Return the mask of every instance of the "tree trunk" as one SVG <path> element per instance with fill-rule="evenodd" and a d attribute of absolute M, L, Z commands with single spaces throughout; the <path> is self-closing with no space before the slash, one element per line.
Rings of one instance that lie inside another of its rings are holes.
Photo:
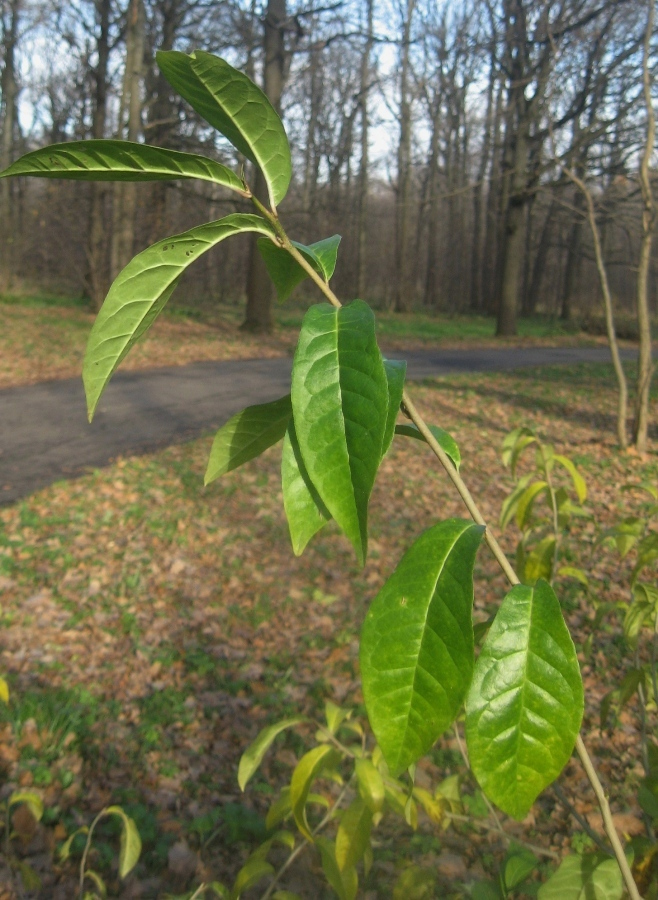
<path fill-rule="evenodd" d="M 4 24 L 3 38 L 4 65 L 0 82 L 2 122 L 2 141 L 0 147 L 0 169 L 5 169 L 12 161 L 17 117 L 16 110 L 17 88 L 15 66 L 15 53 L 18 35 L 18 25 L 21 0 L 11 0 L 8 9 L 8 21 Z M 14 196 L 15 188 L 13 179 L 6 178 L 0 181 L 0 290 L 6 291 L 11 289 L 14 265 L 13 257 L 14 235 Z"/>
<path fill-rule="evenodd" d="M 474 225 L 471 262 L 471 277 L 470 308 L 474 311 L 480 311 L 483 307 L 483 266 L 484 244 L 486 232 L 486 221 L 485 188 L 484 184 L 488 168 L 494 136 L 492 132 L 494 112 L 494 91 L 496 76 L 495 63 L 492 59 L 488 86 L 483 141 L 473 199 L 473 219 Z"/>
<path fill-rule="evenodd" d="M 307 134 L 304 150 L 304 175 L 302 204 L 309 226 L 312 221 L 315 209 L 318 172 L 318 158 L 316 144 L 316 134 L 318 115 L 321 103 L 320 66 L 320 50 L 317 46 L 310 51 L 310 107 Z"/>
<path fill-rule="evenodd" d="M 546 215 L 532 268 L 532 272 L 524 299 L 523 306 L 525 315 L 534 315 L 546 266 L 551 240 L 556 205 L 553 199 Z"/>
<path fill-rule="evenodd" d="M 368 144 L 369 138 L 369 111 L 368 106 L 370 71 L 370 61 L 373 43 L 373 32 L 374 0 L 367 0 L 367 33 L 365 46 L 361 60 L 360 83 L 361 145 L 358 180 L 357 237 L 357 279 L 358 297 L 365 298 L 367 291 L 367 270 L 366 266 L 368 226 L 367 217 L 369 150 Z"/>
<path fill-rule="evenodd" d="M 108 191 L 108 183 L 96 182 L 92 184 L 92 195 L 88 252 L 88 290 L 93 305 L 96 310 L 100 309 L 109 286 L 107 253 L 108 237 L 106 229 L 106 210 Z M 98 0 L 97 4 L 98 28 L 97 50 L 98 62 L 94 74 L 96 83 L 94 92 L 93 135 L 95 139 L 105 138 L 105 131 L 107 107 L 107 82 L 108 78 L 110 13 L 111 0 Z"/>
<path fill-rule="evenodd" d="M 438 230 L 439 227 L 438 170 L 440 115 L 441 105 L 437 97 L 436 108 L 432 118 L 432 129 L 430 141 L 430 154 L 428 164 L 428 203 L 427 260 L 424 299 L 424 305 L 437 310 L 440 302 L 439 289 Z"/>
<path fill-rule="evenodd" d="M 576 295 L 582 258 L 583 224 L 580 217 L 573 223 L 568 241 L 567 258 L 561 303 L 560 320 L 567 322 L 572 319 L 574 299 Z M 576 192 L 573 203 L 579 217 L 583 202 L 581 192 Z"/>
<path fill-rule="evenodd" d="M 268 0 L 267 12 L 264 31 L 264 91 L 277 112 L 280 113 L 285 71 L 285 44 L 286 0 Z M 257 333 L 268 333 L 273 330 L 272 299 L 272 285 L 264 263 L 257 247 L 256 239 L 252 238 L 250 245 L 247 284 L 246 318 L 240 327 L 244 330 Z M 253 191 L 263 202 L 266 193 L 263 175 L 258 170 Z"/>
<path fill-rule="evenodd" d="M 410 252 L 410 198 L 411 176 L 411 104 L 409 96 L 410 43 L 412 20 L 415 7 L 415 0 L 407 0 L 400 56 L 400 126 L 397 160 L 397 186 L 395 210 L 396 242 L 395 241 L 396 287 L 395 309 L 399 312 L 407 312 L 411 310 L 413 297 L 410 273 L 411 269 Z"/>
<path fill-rule="evenodd" d="M 141 94 L 143 75 L 145 14 L 143 0 L 130 0 L 127 15 L 126 44 L 126 59 L 119 125 L 119 137 L 123 137 L 123 116 L 128 110 L 128 120 L 126 138 L 130 141 L 137 141 L 141 131 L 142 98 Z M 133 256 L 136 207 L 137 203 L 137 187 L 135 183 L 115 183 L 114 189 L 112 246 L 111 251 L 111 278 L 115 278 Z"/>
<path fill-rule="evenodd" d="M 650 55 L 655 9 L 654 0 L 648 0 L 648 15 L 644 46 L 643 69 L 643 89 L 647 120 L 646 126 L 647 134 L 639 171 L 639 178 L 643 202 L 642 217 L 642 232 L 636 292 L 639 347 L 633 439 L 637 452 L 646 452 L 647 446 L 649 415 L 650 386 L 653 373 L 651 327 L 648 303 L 648 281 L 655 216 L 655 206 L 652 194 L 650 164 L 655 141 L 655 115 L 652 103 L 651 88 Z"/>

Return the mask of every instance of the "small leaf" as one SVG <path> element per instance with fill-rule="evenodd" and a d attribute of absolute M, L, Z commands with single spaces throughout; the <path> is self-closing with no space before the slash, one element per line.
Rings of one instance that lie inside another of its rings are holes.
<path fill-rule="evenodd" d="M 95 321 L 87 343 L 83 367 L 83 377 L 90 421 L 101 396 L 113 373 L 135 343 L 148 329 L 164 307 L 187 267 L 205 252 L 232 235 L 253 231 L 268 235 L 273 234 L 271 227 L 259 216 L 248 214 L 232 214 L 220 220 L 193 228 L 186 232 L 158 242 L 135 256 L 116 278 Z"/>
<path fill-rule="evenodd" d="M 537 438 L 532 430 L 524 426 L 522 426 L 509 433 L 504 439 L 501 453 L 503 464 L 510 467 L 512 477 L 515 477 L 515 471 L 519 456 L 526 447 L 533 443 L 537 442 Z"/>
<path fill-rule="evenodd" d="M 309 277 L 308 273 L 288 251 L 269 240 L 262 238 L 256 243 L 275 287 L 280 302 L 286 301 L 296 286 Z M 293 245 L 306 259 L 321 277 L 328 282 L 332 275 L 335 267 L 338 247 L 341 239 L 339 235 L 335 236 L 310 245 L 305 245 L 292 241 Z"/>
<path fill-rule="evenodd" d="M 582 569 L 570 566 L 564 566 L 559 569 L 557 574 L 566 577 L 572 578 L 576 580 L 586 588 L 589 586 L 589 580 L 586 574 Z"/>
<path fill-rule="evenodd" d="M 355 763 L 355 771 L 357 778 L 358 787 L 360 796 L 373 814 L 380 812 L 383 808 L 385 797 L 384 783 L 381 774 L 370 759 L 357 759 Z"/>
<path fill-rule="evenodd" d="M 8 705 L 10 696 L 9 693 L 9 687 L 7 682 L 4 678 L 0 677 L 0 701 Z"/>
<path fill-rule="evenodd" d="M 523 882 L 528 878 L 538 865 L 539 861 L 535 855 L 529 850 L 522 848 L 515 848 L 508 852 L 504 860 L 502 873 L 505 886 L 508 892 L 514 891 Z"/>
<path fill-rule="evenodd" d="M 53 144 L 25 154 L 0 174 L 0 178 L 8 176 L 28 176 L 89 181 L 107 181 L 142 182 L 187 179 L 198 179 L 222 185 L 245 195 L 244 185 L 238 176 L 225 166 L 203 156 L 132 142 L 116 140 L 88 140 Z"/>
<path fill-rule="evenodd" d="M 533 584 L 541 578 L 548 580 L 551 578 L 555 555 L 555 538 L 551 536 L 547 536 L 540 541 L 532 551 L 525 556 L 523 566 L 518 567 L 524 572 L 524 581 Z"/>
<path fill-rule="evenodd" d="M 573 462 L 567 457 L 556 453 L 554 460 L 562 465 L 570 475 L 580 503 L 583 504 L 587 497 L 587 488 L 585 480 L 578 470 Z"/>
<path fill-rule="evenodd" d="M 292 381 L 293 418 L 302 458 L 310 479 L 326 507 L 353 545 L 360 563 L 364 563 L 367 551 L 368 503 L 379 465 L 388 409 L 388 390 L 385 370 L 376 340 L 374 314 L 364 301 L 356 300 L 338 309 L 324 303 L 312 306 L 305 315 L 293 364 Z"/>
<path fill-rule="evenodd" d="M 410 866 L 401 873 L 393 889 L 393 900 L 432 900 L 435 894 L 436 877 L 432 871 L 415 866 Z"/>
<path fill-rule="evenodd" d="M 286 890 L 278 890 L 273 895 L 273 900 L 303 900 L 299 895 Z"/>
<path fill-rule="evenodd" d="M 452 461 L 458 470 L 461 462 L 461 456 L 459 448 L 457 444 L 449 433 L 439 427 L 430 425 L 429 429 L 437 442 Z M 424 437 L 414 424 L 410 425 L 395 425 L 395 434 L 411 437 L 421 441 L 425 441 Z"/>
<path fill-rule="evenodd" d="M 392 773 L 397 775 L 425 754 L 440 735 L 453 721 L 463 701 L 473 671 L 472 576 L 475 557 L 484 529 L 466 521 L 451 519 L 434 526 L 421 535 L 403 557 L 397 568 L 372 603 L 362 629 L 360 659 L 364 698 L 371 726 Z"/>
<path fill-rule="evenodd" d="M 369 844 L 372 824 L 372 812 L 360 797 L 356 797 L 345 810 L 341 818 L 336 836 L 335 847 L 336 862 L 340 871 L 353 868 L 362 858 Z"/>
<path fill-rule="evenodd" d="M 471 896 L 472 900 L 506 900 L 506 899 L 501 892 L 499 885 L 491 881 L 479 881 L 474 884 L 471 891 Z"/>
<path fill-rule="evenodd" d="M 8 805 L 9 809 L 13 806 L 22 804 L 26 805 L 36 822 L 40 821 L 43 815 L 44 810 L 43 801 L 39 795 L 30 791 L 15 791 L 9 796 Z"/>
<path fill-rule="evenodd" d="M 268 811 L 265 821 L 266 828 L 269 832 L 274 828 L 291 813 L 290 788 L 286 786 L 281 789 L 279 797 L 273 802 Z"/>
<path fill-rule="evenodd" d="M 277 736 L 285 730 L 306 721 L 304 717 L 296 716 L 273 724 L 262 730 L 254 741 L 243 754 L 240 760 L 238 772 L 238 783 L 243 792 L 247 784 L 258 769 L 266 753 Z"/>
<path fill-rule="evenodd" d="M 533 588 L 522 585 L 514 587 L 504 599 L 477 661 L 470 690 L 466 699 L 466 734 L 471 766 L 484 792 L 506 813 L 517 819 L 523 818 L 540 792 L 558 776 L 569 759 L 578 734 L 583 713 L 583 689 L 575 648 L 564 621 L 557 598 L 549 584 L 541 581 Z"/>
<path fill-rule="evenodd" d="M 546 481 L 537 481 L 528 486 L 519 499 L 516 512 L 516 519 L 519 529 L 524 530 L 528 523 L 534 503 L 537 497 L 543 493 L 548 493 L 549 489 L 548 485 Z"/>
<path fill-rule="evenodd" d="M 88 834 L 89 829 L 87 826 L 83 826 L 73 832 L 64 842 L 60 848 L 58 853 L 60 861 L 64 862 L 69 858 L 73 842 L 78 835 Z"/>
<path fill-rule="evenodd" d="M 285 196 L 290 182 L 292 169 L 289 144 L 281 119 L 264 93 L 245 75 L 228 64 L 225 60 L 203 51 L 196 51 L 189 56 L 177 51 L 159 51 L 156 55 L 157 64 L 167 80 L 190 105 L 211 125 L 226 137 L 240 153 L 259 166 L 265 178 L 272 206 L 278 205 Z"/>
<path fill-rule="evenodd" d="M 130 873 L 137 863 L 141 854 L 142 844 L 140 836 L 134 820 L 124 812 L 122 808 L 118 806 L 111 806 L 106 809 L 106 815 L 113 815 L 119 817 L 122 823 L 122 828 L 120 842 L 119 865 L 119 874 L 121 878 L 124 878 Z"/>
<path fill-rule="evenodd" d="M 413 797 L 419 803 L 430 820 L 436 824 L 440 825 L 444 822 L 445 816 L 445 808 L 448 804 L 441 799 L 433 796 L 430 792 L 425 789 L 418 787 L 413 787 Z"/>
<path fill-rule="evenodd" d="M 107 897 L 107 889 L 103 878 L 95 870 L 89 869 L 85 869 L 84 874 L 84 878 L 92 881 L 100 893 L 103 900 Z M 95 900 L 95 896 L 88 893 L 85 894 L 85 900 L 90 897 L 90 900 Z"/>
<path fill-rule="evenodd" d="M 206 485 L 222 475 L 255 458 L 283 438 L 292 415 L 290 394 L 280 399 L 264 404 L 248 407 L 235 415 L 218 430 L 213 441 L 204 481 Z"/>
<path fill-rule="evenodd" d="M 383 359 L 388 387 L 388 411 L 382 447 L 382 457 L 388 452 L 394 436 L 397 417 L 399 412 L 404 386 L 407 365 L 405 361 Z"/>
<path fill-rule="evenodd" d="M 21 878 L 23 888 L 28 891 L 39 891 L 42 887 L 42 880 L 35 870 L 27 862 L 20 860 L 16 861 L 12 861 L 18 868 Z"/>
<path fill-rule="evenodd" d="M 306 816 L 306 803 L 312 783 L 322 770 L 335 762 L 336 755 L 332 745 L 320 745 L 307 752 L 299 761 L 292 775 L 290 786 L 290 797 L 292 810 L 295 821 L 300 831 L 309 841 L 314 841 L 310 830 Z"/>
<path fill-rule="evenodd" d="M 327 723 L 327 727 L 330 732 L 335 735 L 343 722 L 351 715 L 351 711 L 338 706 L 328 699 L 325 703 L 325 718 Z"/>
<path fill-rule="evenodd" d="M 323 837 L 317 837 L 316 842 L 320 851 L 323 871 L 330 886 L 334 889 L 340 900 L 354 900 L 358 887 L 358 879 L 355 868 L 340 871 L 336 859 L 335 847 L 332 841 Z"/>
<path fill-rule="evenodd" d="M 296 556 L 300 556 L 310 540 L 331 518 L 330 514 L 311 481 L 302 458 L 293 423 L 290 422 L 284 438 L 281 467 L 283 502 L 294 552 Z"/>
<path fill-rule="evenodd" d="M 254 857 L 247 862 L 239 871 L 231 893 L 232 900 L 238 900 L 242 893 L 255 885 L 265 877 L 273 875 L 275 870 L 272 865 L 260 857 Z"/>
<path fill-rule="evenodd" d="M 502 530 L 504 530 L 515 515 L 518 503 L 526 488 L 532 478 L 532 473 L 521 477 L 513 490 L 504 501 L 501 510 L 499 521 Z"/>
<path fill-rule="evenodd" d="M 587 856 L 573 855 L 563 859 L 558 869 L 538 891 L 538 900 L 621 900 L 623 889 L 621 873 L 615 859 L 592 854 Z"/>

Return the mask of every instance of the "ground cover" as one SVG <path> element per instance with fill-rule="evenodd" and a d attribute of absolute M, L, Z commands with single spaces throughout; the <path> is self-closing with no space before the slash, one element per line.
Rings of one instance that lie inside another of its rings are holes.
<path fill-rule="evenodd" d="M 252 336 L 238 330 L 243 311 L 238 305 L 205 306 L 198 308 L 173 305 L 170 313 L 161 314 L 147 335 L 130 353 L 121 366 L 126 369 L 139 369 L 208 360 L 248 359 L 292 354 L 305 308 L 302 304 L 275 308 L 276 330 L 272 336 Z M 84 302 L 48 296 L 0 296 L 0 388 L 77 376 L 81 371 L 85 345 L 95 317 Z M 378 327 L 382 344 L 388 351 L 431 346 L 459 347 L 494 345 L 495 319 L 478 316 L 435 317 L 420 313 L 401 315 L 383 312 L 378 314 Z M 515 345 L 542 344 L 592 344 L 597 340 L 555 320 L 536 318 L 520 321 L 520 336 L 510 342 Z"/>
<path fill-rule="evenodd" d="M 361 710 L 356 641 L 367 606 L 415 535 L 436 520 L 464 512 L 424 445 L 398 437 L 384 463 L 373 495 L 371 556 L 364 570 L 358 569 L 345 539 L 329 526 L 299 560 L 292 556 L 281 506 L 278 448 L 204 489 L 202 483 L 209 438 L 142 458 L 130 458 L 71 483 L 62 482 L 0 512 L 1 669 L 9 675 L 11 703 L 0 711 L 0 760 L 9 790 L 18 786 L 40 791 L 47 810 L 44 826 L 26 830 L 17 850 L 42 877 L 42 897 L 70 898 L 75 877 L 74 863 L 58 864 L 53 847 L 106 803 L 119 802 L 135 817 L 145 842 L 142 861 L 120 896 L 158 897 L 235 872 L 263 831 L 263 812 L 303 750 L 304 740 L 293 733 L 281 739 L 244 796 L 235 781 L 239 755 L 262 726 L 288 713 L 319 714 L 326 699 Z M 465 453 L 462 471 L 491 523 L 512 483 L 498 456 L 503 435 L 518 424 L 530 424 L 579 465 L 590 487 L 589 507 L 602 528 L 634 510 L 639 496 L 619 491 L 624 482 L 658 481 L 658 458 L 618 454 L 613 442 L 614 392 L 609 366 L 578 366 L 436 379 L 412 390 L 428 420 L 451 431 L 462 447 L 478 446 L 478 455 Z M 617 731 L 600 730 L 600 701 L 628 667 L 619 621 L 612 615 L 594 632 L 595 599 L 585 595 L 571 579 L 558 589 L 581 656 L 587 701 L 584 736 L 609 787 L 618 822 L 628 834 L 642 828 L 634 791 L 641 778 L 638 714 L 632 703 L 621 715 Z M 467 885 L 493 872 L 506 843 L 498 832 L 481 825 L 482 802 L 474 784 L 467 781 L 468 813 L 476 819 L 443 832 L 424 819 L 416 832 L 384 829 L 378 840 L 372 871 L 364 883 L 365 898 L 387 898 L 399 871 L 412 860 L 440 874 L 436 897 L 464 897 Z M 544 849 L 543 872 L 552 864 L 551 856 L 587 846 L 590 840 L 550 789 L 522 825 L 505 822 L 507 833 Z M 595 524 L 584 520 L 576 525 L 571 543 L 573 559 L 595 577 L 599 602 L 626 601 L 631 563 L 595 545 Z M 476 616 L 484 620 L 501 598 L 506 586 L 484 547 L 476 571 Z M 463 769 L 456 737 L 449 732 L 423 764 L 418 778 L 427 785 Z M 596 807 L 578 763 L 571 762 L 560 783 L 580 814 L 597 827 Z M 308 851 L 286 886 L 307 898 L 324 897 L 317 859 Z M 117 835 L 103 831 L 95 862 L 119 893 L 112 865 Z M 501 538 L 511 554 L 518 535 L 512 526 Z"/>

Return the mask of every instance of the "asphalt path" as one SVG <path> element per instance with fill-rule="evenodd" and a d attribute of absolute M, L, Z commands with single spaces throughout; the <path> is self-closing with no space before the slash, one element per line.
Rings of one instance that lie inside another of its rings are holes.
<path fill-rule="evenodd" d="M 58 480 L 74 477 L 92 469 L 104 466 L 120 455 L 142 454 L 191 439 L 215 429 L 245 406 L 278 398 L 289 391 L 291 359 L 277 359 L 195 363 L 180 367 L 117 373 L 105 391 L 92 424 L 88 424 L 81 378 L 69 379 L 0 390 L 0 505 L 10 503 Z M 416 380 L 444 374 L 505 370 L 530 366 L 610 361 L 608 348 L 546 348 L 542 347 L 468 350 L 427 350 L 389 355 L 407 358 L 409 379 Z"/>

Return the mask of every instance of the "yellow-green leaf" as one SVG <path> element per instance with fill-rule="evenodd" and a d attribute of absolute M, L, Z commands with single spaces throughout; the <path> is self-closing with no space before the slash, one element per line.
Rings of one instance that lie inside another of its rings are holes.
<path fill-rule="evenodd" d="M 239 765 L 238 774 L 238 783 L 243 792 L 248 782 L 259 767 L 265 754 L 277 736 L 285 730 L 306 721 L 304 717 L 297 716 L 283 720 L 265 728 L 259 734 L 255 740 L 242 755 Z"/>

